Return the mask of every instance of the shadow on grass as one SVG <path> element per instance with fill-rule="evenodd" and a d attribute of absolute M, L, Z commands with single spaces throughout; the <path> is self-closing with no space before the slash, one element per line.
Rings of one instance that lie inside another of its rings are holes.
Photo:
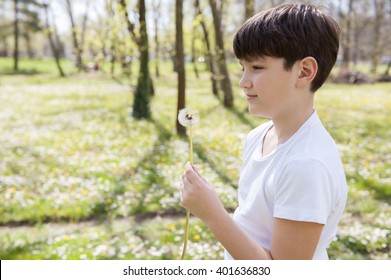
<path fill-rule="evenodd" d="M 43 72 L 41 72 L 34 68 L 32 69 L 21 69 L 16 71 L 12 69 L 8 68 L 6 68 L 2 71 L 0 71 L 0 75 L 34 75 L 43 74 Z"/>
<path fill-rule="evenodd" d="M 131 77 L 129 76 L 123 76 L 125 75 L 118 76 L 114 75 L 110 75 L 111 79 L 117 83 L 117 84 L 121 85 L 125 85 L 130 86 L 131 89 L 129 90 L 133 92 L 136 89 L 133 86 Z M 109 75 L 108 73 L 107 75 Z"/>
<path fill-rule="evenodd" d="M 154 144 L 152 150 L 141 159 L 134 170 L 133 175 L 137 174 L 145 170 L 147 170 L 146 174 L 142 176 L 142 185 L 146 186 L 150 186 L 154 184 L 158 184 L 162 187 L 169 187 L 169 186 L 165 179 L 158 172 L 156 159 L 167 157 L 169 150 L 168 144 L 173 135 L 162 123 L 155 119 L 150 120 L 154 125 L 158 134 L 157 140 Z M 207 148 L 199 144 L 194 144 L 194 151 L 203 162 L 211 167 L 211 168 L 225 184 L 227 184 L 236 189 L 237 185 L 226 175 L 217 162 L 214 162 L 208 155 Z M 169 215 L 173 216 L 184 213 L 183 209 L 166 209 L 162 212 L 157 213 L 156 211 L 148 211 L 148 205 L 146 205 L 145 197 L 150 192 L 149 188 L 142 188 L 142 198 L 139 199 L 139 204 L 132 210 L 132 214 L 151 216 L 162 215 L 162 216 Z M 188 141 L 186 136 L 184 140 Z"/>
<path fill-rule="evenodd" d="M 143 172 L 142 179 L 142 186 L 146 186 L 143 188 L 140 186 L 141 197 L 138 202 L 138 205 L 131 210 L 131 214 L 139 214 L 147 212 L 150 207 L 149 202 L 146 201 L 146 196 L 150 193 L 150 188 L 148 187 L 158 183 L 162 187 L 167 187 L 168 185 L 164 177 L 159 174 L 157 164 L 158 164 L 157 159 L 164 158 L 167 154 L 169 149 L 168 145 L 171 138 L 173 134 L 161 123 L 155 119 L 151 119 L 150 121 L 154 126 L 158 134 L 157 139 L 153 145 L 151 151 L 144 155 L 144 157 L 140 160 L 136 166 L 135 170 L 131 173 L 134 175 Z"/>
<path fill-rule="evenodd" d="M 48 213 L 38 221 L 25 220 L 16 222 L 10 221 L 3 224 L 16 226 L 36 224 L 37 222 L 42 223 L 59 222 L 96 220 L 101 221 L 108 219 L 116 218 L 118 215 L 114 213 L 108 200 L 114 200 L 117 196 L 129 191 L 129 186 L 124 182 L 128 182 L 130 177 L 138 174 L 142 181 L 139 185 L 136 185 L 135 191 L 140 192 L 140 198 L 128 213 L 131 215 L 148 213 L 152 216 L 161 215 L 173 215 L 185 213 L 182 208 L 171 209 L 161 209 L 160 204 L 161 197 L 157 197 L 152 202 L 152 208 L 150 201 L 146 201 L 146 197 L 150 194 L 151 190 L 150 186 L 155 185 L 163 187 L 172 187 L 170 182 L 160 173 L 158 165 L 161 164 L 161 158 L 169 157 L 170 147 L 170 140 L 174 135 L 163 123 L 156 119 L 150 120 L 158 135 L 157 140 L 153 144 L 152 149 L 141 158 L 135 168 L 127 171 L 117 177 L 108 176 L 114 185 L 104 196 L 100 201 L 91 202 L 91 212 L 87 215 L 83 217 L 70 217 L 66 216 L 56 217 L 52 216 Z M 236 189 L 237 185 L 226 173 L 219 165 L 219 163 L 212 159 L 208 154 L 208 148 L 198 143 L 194 147 L 195 152 L 202 161 L 211 167 L 211 168 L 225 184 L 227 184 Z M 244 114 L 244 112 L 240 112 L 234 108 L 228 110 L 234 114 L 244 123 L 251 127 L 255 126 Z M 49 160 L 42 158 L 37 154 L 37 160 L 45 162 Z M 55 161 L 50 163 L 57 166 L 59 163 Z M 130 121 L 124 118 L 119 121 Z"/>
<path fill-rule="evenodd" d="M 224 183 L 229 185 L 235 189 L 237 189 L 237 184 L 232 181 L 225 173 L 224 171 L 219 168 L 220 163 L 215 162 L 211 159 L 208 157 L 208 153 L 207 148 L 203 147 L 205 146 L 198 144 L 194 144 L 194 150 L 199 158 L 204 162 L 208 164 L 212 169 Z"/>

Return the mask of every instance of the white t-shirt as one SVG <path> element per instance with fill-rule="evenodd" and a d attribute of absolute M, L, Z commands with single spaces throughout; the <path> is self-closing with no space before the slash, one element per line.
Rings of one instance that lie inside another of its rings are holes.
<path fill-rule="evenodd" d="M 346 205 L 347 193 L 347 186 L 342 163 L 334 141 L 323 126 L 316 112 L 314 112 L 295 134 L 284 143 L 279 145 L 272 153 L 264 157 L 262 155 L 262 142 L 267 131 L 273 125 L 271 121 L 263 124 L 251 131 L 246 138 L 243 164 L 241 169 L 238 192 L 238 207 L 235 212 L 233 220 L 263 248 L 270 250 L 274 217 L 298 221 L 303 221 L 319 223 L 324 225 L 313 259 L 328 259 L 328 255 L 326 250 L 336 234 L 338 224 Z M 225 259 L 233 259 L 226 250 Z"/>

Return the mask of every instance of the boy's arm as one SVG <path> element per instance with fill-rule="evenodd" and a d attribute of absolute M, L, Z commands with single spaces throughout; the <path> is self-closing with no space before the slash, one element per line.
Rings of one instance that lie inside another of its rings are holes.
<path fill-rule="evenodd" d="M 267 260 L 272 259 L 270 252 L 256 244 L 254 240 L 250 237 L 237 225 L 229 214 L 224 210 L 217 216 L 216 214 L 216 219 L 209 221 L 205 221 L 206 224 L 211 231 L 219 241 L 230 254 L 234 259 L 247 260 Z"/>
<path fill-rule="evenodd" d="M 183 206 L 204 222 L 215 236 L 230 254 L 235 259 L 311 259 L 315 251 L 323 226 L 322 224 L 294 221 L 275 218 L 274 225 L 271 248 L 270 252 L 260 246 L 237 225 L 223 207 L 215 191 L 199 174 L 190 164 L 187 164 L 185 171 L 182 177 L 183 185 L 181 192 L 181 198 Z"/>

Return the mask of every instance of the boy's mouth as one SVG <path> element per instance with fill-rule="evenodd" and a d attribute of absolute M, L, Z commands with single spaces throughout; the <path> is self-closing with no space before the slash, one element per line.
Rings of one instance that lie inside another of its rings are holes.
<path fill-rule="evenodd" d="M 246 97 L 248 101 L 249 101 L 257 97 L 257 95 L 254 95 L 246 94 Z"/>

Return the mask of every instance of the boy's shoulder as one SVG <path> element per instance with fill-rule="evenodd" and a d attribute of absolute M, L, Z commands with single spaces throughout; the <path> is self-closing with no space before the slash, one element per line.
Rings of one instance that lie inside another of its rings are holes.
<path fill-rule="evenodd" d="M 287 154 L 290 160 L 294 161 L 309 162 L 318 161 L 328 165 L 334 165 L 340 162 L 340 156 L 336 144 L 331 136 L 324 126 L 316 113 L 315 113 L 303 128 L 301 128 L 291 141 L 287 146 L 288 153 Z"/>

